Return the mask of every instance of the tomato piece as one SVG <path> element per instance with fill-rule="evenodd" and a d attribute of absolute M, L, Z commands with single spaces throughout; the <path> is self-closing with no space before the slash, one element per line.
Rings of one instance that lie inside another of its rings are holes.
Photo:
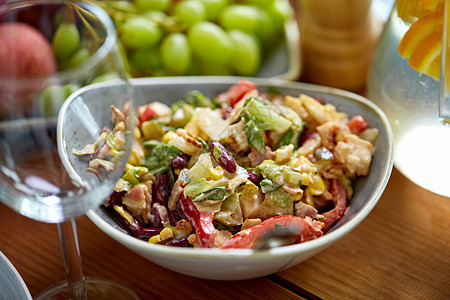
<path fill-rule="evenodd" d="M 359 134 L 361 132 L 367 127 L 367 123 L 362 116 L 358 115 L 357 115 L 348 121 L 347 125 L 351 131 L 351 132 L 355 134 Z"/>
<path fill-rule="evenodd" d="M 138 109 L 138 118 L 140 122 L 141 123 L 149 120 L 154 117 L 157 118 L 160 116 L 148 105 L 144 105 L 146 106 L 140 106 Z"/>
<path fill-rule="evenodd" d="M 333 201 L 335 206 L 332 210 L 322 213 L 324 220 L 324 226 L 322 231 L 325 232 L 344 215 L 345 211 L 347 207 L 347 198 L 345 186 L 343 184 L 340 179 L 331 179 L 330 186 L 329 190 L 333 197 Z"/>
<path fill-rule="evenodd" d="M 251 82 L 244 79 L 241 79 L 238 83 L 232 86 L 225 92 L 217 96 L 217 99 L 222 102 L 228 102 L 232 108 L 233 107 L 243 98 L 243 97 L 246 93 L 257 88 L 257 85 Z"/>
<path fill-rule="evenodd" d="M 182 212 L 191 223 L 195 230 L 198 241 L 201 247 L 206 248 L 213 248 L 215 241 L 216 230 L 213 224 L 213 220 L 214 214 L 211 212 L 200 212 L 192 201 L 192 197 L 185 197 L 182 192 L 179 199 L 179 202 Z"/>
<path fill-rule="evenodd" d="M 322 226 L 321 222 L 314 221 L 309 217 L 303 218 L 291 215 L 282 215 L 269 218 L 258 224 L 248 229 L 239 232 L 225 242 L 221 248 L 228 249 L 233 248 L 248 249 L 252 249 L 255 247 L 256 243 L 265 233 L 277 230 L 279 227 L 286 228 L 299 233 L 296 239 L 296 243 L 299 243 L 315 239 L 323 235 L 321 230 Z"/>

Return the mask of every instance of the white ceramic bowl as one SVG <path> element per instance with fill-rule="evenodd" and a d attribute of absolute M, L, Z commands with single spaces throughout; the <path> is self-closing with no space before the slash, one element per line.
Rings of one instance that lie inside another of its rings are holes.
<path fill-rule="evenodd" d="M 239 280 L 259 277 L 278 272 L 293 266 L 317 254 L 354 229 L 369 213 L 376 204 L 382 194 L 389 179 L 393 165 L 393 150 L 391 129 L 386 117 L 380 109 L 367 99 L 355 94 L 335 89 L 307 84 L 269 79 L 247 78 L 259 85 L 260 90 L 265 90 L 270 87 L 276 87 L 281 93 L 297 96 L 302 93 L 323 98 L 326 102 L 334 104 L 339 111 L 347 112 L 350 116 L 361 114 L 371 126 L 379 129 L 379 135 L 374 144 L 376 148 L 369 175 L 358 179 L 354 186 L 354 195 L 343 218 L 328 232 L 320 238 L 300 244 L 276 248 L 264 251 L 179 248 L 148 243 L 130 236 L 102 207 L 87 212 L 88 217 L 105 233 L 123 245 L 153 262 L 174 271 L 200 278 L 222 280 Z M 139 95 L 138 104 L 148 103 L 152 101 L 161 101 L 169 104 L 183 98 L 188 91 L 196 89 L 211 97 L 226 90 L 240 79 L 232 77 L 171 77 L 169 78 L 151 78 L 135 79 L 131 81 Z M 71 106 L 77 106 L 78 113 L 81 106 L 91 113 L 100 124 L 108 122 L 110 116 L 109 107 L 114 98 L 114 86 L 106 83 L 82 89 L 77 96 L 67 100 L 79 104 L 66 106 L 68 116 L 75 111 Z M 68 150 L 88 143 L 85 125 L 77 122 L 77 118 L 74 118 L 62 129 L 75 134 L 68 140 L 64 141 Z"/>

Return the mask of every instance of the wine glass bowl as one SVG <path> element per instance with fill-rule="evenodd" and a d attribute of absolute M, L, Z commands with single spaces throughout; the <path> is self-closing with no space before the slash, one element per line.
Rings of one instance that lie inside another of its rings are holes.
<path fill-rule="evenodd" d="M 39 221 L 58 222 L 81 215 L 91 207 L 98 205 L 101 201 L 101 197 L 93 197 L 92 193 L 93 184 L 88 190 L 64 175 L 65 171 L 58 158 L 55 138 L 57 114 L 66 97 L 78 88 L 101 80 L 103 76 L 114 74 L 122 92 L 120 100 L 122 105 L 129 101 L 126 78 L 117 53 L 114 25 L 103 11 L 86 3 L 21 1 L 8 7 L 3 7 L 0 11 L 1 27 L 15 27 L 10 30 L 32 37 L 33 41 L 38 40 L 45 49 L 45 54 L 37 55 L 29 52 L 36 52 L 40 49 L 23 50 L 30 47 L 22 37 L 10 42 L 9 48 L 17 53 L 7 55 L 10 62 L 0 74 L 0 115 L 1 121 L 0 134 L 2 138 L 0 154 L 3 199 L 9 206 L 23 214 Z M 53 65 L 45 71 L 34 71 L 35 66 Z M 96 183 L 108 184 L 111 189 L 113 180 Z M 124 165 L 126 159 L 121 159 L 119 165 Z M 79 42 L 69 45 L 73 39 Z M 58 35 L 62 41 L 58 43 Z M 65 51 L 67 54 L 57 54 Z M 36 23 L 39 27 L 32 27 Z"/>
<path fill-rule="evenodd" d="M 38 221 L 58 224 L 63 257 L 67 273 L 67 282 L 60 283 L 39 295 L 38 299 L 58 296 L 62 298 L 81 299 L 94 295 L 99 290 L 114 297 L 137 298 L 135 293 L 119 284 L 103 280 L 87 281 L 83 275 L 74 219 L 102 202 L 113 190 L 114 184 L 121 175 L 127 160 L 133 139 L 131 118 L 133 120 L 133 93 L 119 49 L 114 24 L 106 12 L 97 6 L 84 1 L 77 2 L 62 0 L 49 1 L 43 0 L 25 0 L 6 3 L 0 7 L 0 200 L 17 212 Z M 96 141 L 103 127 L 111 127 L 111 110 L 107 111 L 110 118 L 102 118 L 78 106 L 79 111 L 68 121 L 61 109 L 65 102 L 76 103 L 82 89 L 105 81 L 113 82 L 115 94 L 110 94 L 120 110 L 127 106 L 129 113 L 124 118 L 119 131 L 111 133 L 112 141 L 97 140 L 98 147 L 103 149 L 102 163 L 111 170 L 98 176 L 84 172 L 89 167 L 87 161 L 83 161 L 83 172 L 72 172 L 72 166 L 62 163 L 61 156 L 65 154 L 62 148 L 58 149 L 57 136 L 70 136 L 79 128 L 72 128 L 71 132 L 58 130 L 58 125 L 73 122 L 78 118 L 88 123 L 92 142 Z"/>

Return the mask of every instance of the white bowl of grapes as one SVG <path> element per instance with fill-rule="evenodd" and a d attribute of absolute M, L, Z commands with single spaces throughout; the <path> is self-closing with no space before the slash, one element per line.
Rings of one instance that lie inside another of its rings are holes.
<path fill-rule="evenodd" d="M 123 57 L 127 62 L 130 74 L 135 77 L 181 76 L 192 75 L 233 75 L 237 76 L 274 77 L 287 80 L 296 80 L 301 72 L 299 34 L 293 10 L 288 0 L 195 0 L 184 1 L 166 0 L 101 1 L 90 0 L 106 10 L 115 22 L 119 39 L 124 51 Z"/>

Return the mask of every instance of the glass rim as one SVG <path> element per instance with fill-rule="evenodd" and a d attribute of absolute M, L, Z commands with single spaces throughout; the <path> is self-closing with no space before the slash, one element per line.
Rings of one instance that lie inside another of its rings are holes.
<path fill-rule="evenodd" d="M 104 58 L 112 52 L 116 44 L 117 38 L 117 33 L 114 23 L 105 10 L 94 4 L 82 1 L 58 0 L 17 0 L 10 2 L 8 2 L 0 6 L 0 15 L 11 9 L 22 8 L 37 4 L 42 5 L 48 5 L 67 4 L 79 7 L 85 9 L 96 17 L 104 27 L 105 31 L 105 39 L 101 43 L 98 49 L 84 61 L 80 65 L 64 70 L 58 70 L 52 74 L 41 76 L 21 78 L 1 77 L 0 75 L 0 81 L 3 85 L 26 86 L 40 84 L 43 82 L 49 82 L 49 84 L 69 81 L 74 78 L 78 78 L 83 74 L 97 66 Z"/>

